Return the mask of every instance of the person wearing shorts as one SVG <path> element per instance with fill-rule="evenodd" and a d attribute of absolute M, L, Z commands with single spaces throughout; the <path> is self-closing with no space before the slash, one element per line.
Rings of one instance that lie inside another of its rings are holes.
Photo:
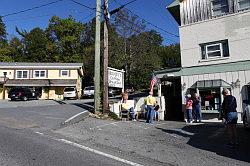
<path fill-rule="evenodd" d="M 230 146 L 234 146 L 238 144 L 237 139 L 236 125 L 237 123 L 238 118 L 237 113 L 237 109 L 236 111 L 237 105 L 236 98 L 230 94 L 228 89 L 223 89 L 222 93 L 224 97 L 223 103 L 222 104 L 222 108 L 224 115 L 226 126 L 227 131 L 228 133 L 229 141 L 228 145 Z"/>

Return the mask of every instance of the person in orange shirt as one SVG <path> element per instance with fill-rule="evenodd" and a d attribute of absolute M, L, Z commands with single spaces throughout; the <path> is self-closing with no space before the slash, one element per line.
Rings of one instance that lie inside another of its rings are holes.
<path fill-rule="evenodd" d="M 186 101 L 185 107 L 186 107 L 187 121 L 188 123 L 192 123 L 193 121 L 192 113 L 192 109 L 193 101 L 191 99 L 191 95 L 189 94 L 185 97 L 187 98 Z"/>

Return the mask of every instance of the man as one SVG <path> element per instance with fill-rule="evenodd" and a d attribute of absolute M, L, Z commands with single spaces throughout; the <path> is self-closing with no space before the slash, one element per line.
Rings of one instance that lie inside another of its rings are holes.
<path fill-rule="evenodd" d="M 236 126 L 238 118 L 237 115 L 237 109 L 236 111 L 237 105 L 236 98 L 230 94 L 228 89 L 223 89 L 222 93 L 224 97 L 223 103 L 222 104 L 222 108 L 225 120 L 227 130 L 229 138 L 229 142 L 227 145 L 231 147 L 235 147 L 238 144 L 237 139 Z"/>
<path fill-rule="evenodd" d="M 156 101 L 155 97 L 151 96 L 153 95 L 153 92 L 150 91 L 149 94 L 145 100 L 147 107 L 147 118 L 146 123 L 154 124 L 153 123 L 153 119 L 155 115 L 155 112 L 154 107 L 156 103 Z"/>

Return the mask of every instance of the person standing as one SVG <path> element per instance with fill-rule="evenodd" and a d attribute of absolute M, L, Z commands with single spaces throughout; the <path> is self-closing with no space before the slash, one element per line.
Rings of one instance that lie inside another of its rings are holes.
<path fill-rule="evenodd" d="M 146 123 L 154 124 L 153 123 L 153 119 L 155 115 L 155 112 L 154 107 L 156 103 L 156 101 L 155 97 L 151 96 L 153 95 L 153 92 L 150 91 L 149 94 L 146 99 L 147 111 L 147 118 Z"/>
<path fill-rule="evenodd" d="M 230 93 L 228 89 L 223 89 L 222 93 L 224 97 L 223 104 L 222 102 L 222 107 L 223 115 L 225 120 L 227 132 L 228 132 L 229 142 L 227 145 L 231 147 L 233 147 L 237 145 L 238 144 L 237 139 L 236 125 L 237 123 L 238 118 L 237 113 L 237 109 L 236 111 L 237 105 L 236 99 L 234 96 L 230 95 Z"/>
<path fill-rule="evenodd" d="M 192 123 L 193 122 L 192 109 L 193 101 L 191 99 L 191 95 L 189 94 L 188 93 L 185 106 L 186 108 L 187 121 L 188 123 Z"/>
<path fill-rule="evenodd" d="M 194 95 L 193 103 L 193 107 L 195 114 L 195 122 L 201 122 L 202 118 L 201 109 L 201 101 L 200 97 L 196 92 Z"/>

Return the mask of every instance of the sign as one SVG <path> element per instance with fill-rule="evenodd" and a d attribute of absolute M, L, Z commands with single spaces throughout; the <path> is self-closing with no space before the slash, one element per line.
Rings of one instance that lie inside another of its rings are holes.
<path fill-rule="evenodd" d="M 108 70 L 108 79 L 109 87 L 125 88 L 124 87 L 124 70 L 120 70 L 112 68 L 109 67 Z"/>

